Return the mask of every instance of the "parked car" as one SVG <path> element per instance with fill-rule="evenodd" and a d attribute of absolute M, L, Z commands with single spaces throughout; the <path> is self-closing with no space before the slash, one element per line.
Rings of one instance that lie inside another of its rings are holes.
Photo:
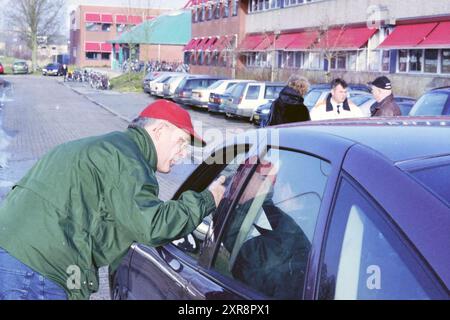
<path fill-rule="evenodd" d="M 163 97 L 163 87 L 165 83 L 166 83 L 172 78 L 180 74 L 178 73 L 166 73 L 161 75 L 157 78 L 150 82 L 150 93 L 151 95 Z"/>
<path fill-rule="evenodd" d="M 281 91 L 285 87 L 285 83 L 257 82 L 253 83 L 245 83 L 243 88 L 240 90 L 234 91 L 232 95 L 225 104 L 225 113 L 227 117 L 241 117 L 251 119 L 252 116 L 257 107 L 261 105 L 272 101 L 276 99 Z"/>
<path fill-rule="evenodd" d="M 198 167 L 173 197 L 178 198 L 187 190 L 202 191 L 221 175 L 227 176 L 225 197 L 214 212 L 190 235 L 157 248 L 134 243 L 116 271 L 110 274 L 113 299 L 197 299 L 233 300 L 238 299 L 304 299 L 387 300 L 450 299 L 450 251 L 448 247 L 450 240 L 450 140 L 442 138 L 450 136 L 450 117 L 430 118 L 413 118 L 393 121 L 389 118 L 305 122 L 258 130 L 251 130 L 226 142 Z M 216 159 L 228 159 L 225 164 Z"/>
<path fill-rule="evenodd" d="M 217 81 L 225 79 L 222 77 L 213 76 L 205 75 L 197 75 L 193 76 L 184 78 L 180 84 L 177 88 L 173 98 L 174 101 L 179 104 L 188 106 L 193 105 L 192 95 L 192 91 L 196 89 L 205 88 L 210 86 Z"/>
<path fill-rule="evenodd" d="M 43 76 L 48 76 L 52 75 L 55 76 L 59 76 L 63 75 L 63 67 L 61 64 L 57 63 L 51 63 L 42 69 L 42 72 Z"/>
<path fill-rule="evenodd" d="M 273 102 L 269 102 L 258 107 L 254 112 L 252 117 L 252 121 L 256 126 L 260 126 L 262 124 L 266 124 L 269 119 L 271 109 L 272 105 Z"/>
<path fill-rule="evenodd" d="M 411 116 L 429 116 L 446 115 L 450 115 L 450 87 L 445 87 L 441 88 L 437 88 L 429 91 L 422 96 L 415 104 L 411 110 L 410 113 Z"/>
<path fill-rule="evenodd" d="M 351 97 L 351 101 L 360 108 L 364 115 L 364 116 L 369 117 L 371 116 L 371 108 L 376 102 L 372 95 L 359 95 L 354 97 Z M 408 116 L 410 112 L 416 101 L 414 98 L 401 96 L 394 96 L 394 99 L 401 111 L 402 116 Z"/>
<path fill-rule="evenodd" d="M 304 101 L 305 106 L 311 111 L 312 108 L 322 101 L 326 99 L 331 89 L 331 85 L 313 85 L 305 96 Z M 370 93 L 365 90 L 359 90 L 358 88 L 364 88 L 364 86 L 356 85 L 350 86 L 349 84 L 348 91 L 348 96 L 350 99 L 355 96 L 360 95 L 370 95 Z"/>
<path fill-rule="evenodd" d="M 163 89 L 163 98 L 168 99 L 172 100 L 175 94 L 175 92 L 179 85 L 182 83 L 183 79 L 189 76 L 189 74 L 184 74 L 176 76 L 173 77 L 164 84 Z"/>
<path fill-rule="evenodd" d="M 1 63 L 0 61 L 0 74 L 4 74 L 4 68 L 2 64 Z"/>
<path fill-rule="evenodd" d="M 223 94 L 213 93 L 210 95 L 209 100 L 208 107 L 208 111 L 212 113 L 219 113 L 224 114 L 225 112 L 225 107 L 227 103 L 227 102 L 231 97 L 234 91 L 235 95 L 239 95 L 242 93 L 237 93 L 237 91 L 241 92 L 247 83 L 256 82 L 252 80 L 247 80 L 238 83 L 232 86 L 226 90 Z"/>
<path fill-rule="evenodd" d="M 157 71 L 159 72 L 149 72 L 144 78 L 142 82 L 142 85 L 144 92 L 149 93 L 150 93 L 150 82 L 155 80 L 157 78 L 163 74 L 168 73 L 166 72 L 161 72 Z"/>
<path fill-rule="evenodd" d="M 225 80 L 220 80 L 211 85 L 210 87 L 206 88 L 197 89 L 192 91 L 192 101 L 194 106 L 201 108 L 208 108 L 208 104 L 210 103 L 211 97 L 223 94 L 227 90 L 234 85 L 241 82 L 245 82 L 247 80 L 241 80 L 235 79 L 231 80 L 227 79 Z"/>
<path fill-rule="evenodd" d="M 28 74 L 29 72 L 28 66 L 26 62 L 24 61 L 16 61 L 13 63 L 12 70 L 13 74 Z"/>

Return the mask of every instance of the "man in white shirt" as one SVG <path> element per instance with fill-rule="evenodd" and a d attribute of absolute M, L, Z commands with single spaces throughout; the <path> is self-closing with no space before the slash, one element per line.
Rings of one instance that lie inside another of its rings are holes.
<path fill-rule="evenodd" d="M 347 91 L 348 85 L 343 79 L 339 79 L 339 78 L 332 81 L 331 85 L 332 87 L 331 92 L 324 101 L 319 102 L 310 112 L 310 116 L 312 121 L 323 120 L 337 119 L 350 118 L 358 118 L 363 117 L 363 114 L 359 108 L 347 99 Z"/>

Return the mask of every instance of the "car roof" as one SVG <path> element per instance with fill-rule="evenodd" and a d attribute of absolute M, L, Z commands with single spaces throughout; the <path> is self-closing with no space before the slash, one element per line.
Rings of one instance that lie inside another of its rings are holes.
<path fill-rule="evenodd" d="M 303 131 L 324 133 L 330 141 L 337 139 L 351 141 L 368 147 L 378 152 L 394 163 L 414 159 L 421 159 L 433 156 L 445 155 L 450 154 L 450 139 L 443 139 L 450 135 L 450 117 L 408 117 L 386 118 L 368 118 L 321 121 L 314 121 L 278 126 L 281 130 L 285 130 L 289 134 L 300 136 Z M 436 139 L 436 137 L 442 137 L 442 139 Z M 390 144 L 385 142 L 390 140 Z"/>
<path fill-rule="evenodd" d="M 446 93 L 450 94 L 450 86 L 446 86 L 444 87 L 440 87 L 432 89 L 426 93 L 435 92 L 439 92 Z"/>

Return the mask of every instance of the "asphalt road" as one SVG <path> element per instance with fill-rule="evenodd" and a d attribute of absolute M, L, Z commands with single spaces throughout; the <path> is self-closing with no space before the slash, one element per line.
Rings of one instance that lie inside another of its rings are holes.
<path fill-rule="evenodd" d="M 62 83 L 60 78 L 25 75 L 18 76 L 5 76 L 1 78 L 11 84 L 7 91 L 0 89 L 0 116 L 3 134 L 0 130 L 0 201 L 5 197 L 11 186 L 25 174 L 41 156 L 59 144 L 93 135 L 99 135 L 118 130 L 124 130 L 133 118 L 154 99 L 143 93 L 124 94 L 111 91 L 97 91 L 77 83 Z M 254 127 L 244 121 L 234 120 L 225 120 L 223 116 L 213 116 L 203 111 L 188 109 L 197 130 L 201 131 L 206 140 L 211 142 L 209 152 L 212 146 L 219 144 L 223 138 Z M 168 200 L 196 165 L 187 165 L 177 166 L 170 175 L 158 175 L 161 199 Z M 100 271 L 100 291 L 90 299 L 109 299 L 107 269 L 103 268 Z"/>

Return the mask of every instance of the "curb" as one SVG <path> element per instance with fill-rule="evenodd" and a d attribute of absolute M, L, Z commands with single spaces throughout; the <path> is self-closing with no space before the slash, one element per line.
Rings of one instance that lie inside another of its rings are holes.
<path fill-rule="evenodd" d="M 58 82 L 59 84 L 64 86 L 67 88 L 68 88 L 77 94 L 85 98 L 89 101 L 102 108 L 112 114 L 118 117 L 129 124 L 132 120 L 133 119 L 129 119 L 118 113 L 114 111 L 110 108 L 107 106 L 103 104 L 98 102 L 84 94 L 75 89 L 70 86 L 67 85 L 63 82 Z"/>

